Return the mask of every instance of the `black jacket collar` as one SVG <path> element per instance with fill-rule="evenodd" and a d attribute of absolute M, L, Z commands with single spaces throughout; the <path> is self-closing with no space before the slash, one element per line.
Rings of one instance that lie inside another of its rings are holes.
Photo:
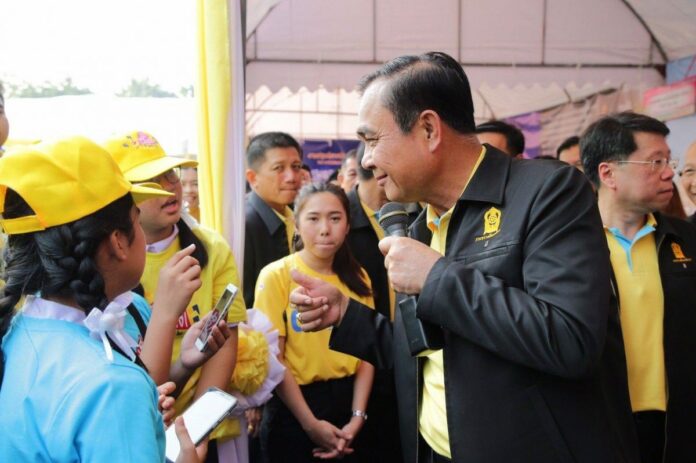
<path fill-rule="evenodd" d="M 264 200 L 253 191 L 251 191 L 248 197 L 249 203 L 255 209 L 267 228 L 270 235 L 273 235 L 279 228 L 284 227 L 284 223 Z"/>
<path fill-rule="evenodd" d="M 512 157 L 485 143 L 486 153 L 484 157 L 458 202 L 473 201 L 502 205 L 504 200 L 504 193 L 512 162 Z M 427 226 L 426 212 L 428 208 L 424 208 L 410 227 L 411 235 L 422 242 L 429 243 L 431 237 L 431 233 Z"/>
<path fill-rule="evenodd" d="M 351 229 L 356 229 L 368 227 L 372 226 L 363 208 L 357 190 L 359 185 L 356 185 L 347 195 L 349 200 L 351 220 Z"/>

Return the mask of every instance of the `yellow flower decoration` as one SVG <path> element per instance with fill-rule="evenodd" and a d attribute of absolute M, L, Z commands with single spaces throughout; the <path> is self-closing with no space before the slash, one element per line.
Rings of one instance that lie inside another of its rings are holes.
<path fill-rule="evenodd" d="M 269 347 L 268 342 L 262 332 L 258 331 L 240 329 L 239 333 L 236 364 L 232 378 L 232 387 L 246 396 L 254 394 L 261 386 L 268 375 L 269 369 Z"/>

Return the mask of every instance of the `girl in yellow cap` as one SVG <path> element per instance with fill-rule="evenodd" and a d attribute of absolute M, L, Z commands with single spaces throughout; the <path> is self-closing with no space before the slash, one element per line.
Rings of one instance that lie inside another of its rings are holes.
<path fill-rule="evenodd" d="M 0 411 L 0 461 L 53 461 L 64 462 L 91 461 L 164 461 L 164 428 L 158 405 L 158 392 L 137 353 L 139 348 L 132 336 L 134 322 L 126 307 L 133 301 L 129 291 L 138 284 L 145 262 L 145 239 L 135 202 L 167 195 L 162 190 L 133 185 L 125 179 L 107 152 L 88 140 L 78 137 L 21 149 L 0 159 L 0 224 L 9 237 L 6 253 L 6 283 L 0 299 Z M 179 419 L 176 428 L 184 451 L 178 461 L 197 462 L 196 451 Z M 24 306 L 15 314 L 15 306 L 24 298 Z"/>
<path fill-rule="evenodd" d="M 325 458 L 343 457 L 351 461 L 364 461 L 362 455 L 352 455 L 354 439 L 358 434 L 367 418 L 366 409 L 374 374 L 373 366 L 356 358 L 328 349 L 330 330 L 310 333 L 302 331 L 299 314 L 289 303 L 289 294 L 296 286 L 289 273 L 294 269 L 331 283 L 344 293 L 370 307 L 374 307 L 369 278 L 352 255 L 346 241 L 350 225 L 348 199 L 341 188 L 330 184 L 316 184 L 303 187 L 295 201 L 295 217 L 297 230 L 301 239 L 301 250 L 263 268 L 257 280 L 255 295 L 255 305 L 268 316 L 280 334 L 280 358 L 287 367 L 284 380 L 276 389 L 277 395 L 266 404 L 261 431 L 262 450 L 270 462 L 294 462 L 299 463 L 316 461 L 314 457 Z"/>
<path fill-rule="evenodd" d="M 237 270 L 232 252 L 223 238 L 216 232 L 199 225 L 182 212 L 182 188 L 178 171 L 182 167 L 196 167 L 196 161 L 168 156 L 153 136 L 144 132 L 135 132 L 107 140 L 103 145 L 112 155 L 128 180 L 135 182 L 153 182 L 174 195 L 167 198 L 158 198 L 146 201 L 140 205 L 140 219 L 145 235 L 147 246 L 145 271 L 141 280 L 145 297 L 153 306 L 154 313 L 160 310 L 160 302 L 155 297 L 158 288 L 160 272 L 175 253 L 195 243 L 193 255 L 200 263 L 202 284 L 178 319 L 172 353 L 172 361 L 178 357 L 183 336 L 194 323 L 210 312 L 229 282 L 241 288 Z M 236 359 L 237 331 L 235 327 L 228 342 L 181 387 L 176 403 L 176 410 L 180 413 L 196 398 L 212 386 L 228 390 Z M 238 435 L 240 431 L 238 422 L 227 419 L 211 434 L 210 457 L 214 458 L 220 446 L 224 454 L 224 445 L 217 445 Z M 240 290 L 228 314 L 228 322 L 233 325 L 247 319 L 243 296 Z M 167 380 L 168 369 L 163 368 L 158 379 Z"/>

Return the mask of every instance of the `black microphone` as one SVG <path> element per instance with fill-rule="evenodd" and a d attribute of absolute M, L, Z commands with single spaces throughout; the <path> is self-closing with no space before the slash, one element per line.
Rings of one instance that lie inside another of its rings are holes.
<path fill-rule="evenodd" d="M 379 225 L 384 229 L 386 236 L 392 236 L 403 237 L 407 236 L 408 223 L 409 217 L 404 205 L 398 202 L 389 202 L 382 207 L 379 213 Z"/>
<path fill-rule="evenodd" d="M 441 329 L 434 325 L 422 322 L 416 315 L 417 300 L 415 296 L 397 293 L 398 304 L 410 350 L 412 356 L 416 356 L 425 351 L 442 349 L 444 345 L 444 337 Z M 384 205 L 379 212 L 379 223 L 387 236 L 407 237 L 407 233 L 409 217 L 402 203 L 391 202 Z"/>

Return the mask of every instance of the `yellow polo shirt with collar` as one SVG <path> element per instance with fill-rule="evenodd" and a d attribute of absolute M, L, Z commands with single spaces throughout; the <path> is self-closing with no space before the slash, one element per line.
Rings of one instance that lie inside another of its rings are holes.
<path fill-rule="evenodd" d="M 379 225 L 377 217 L 377 213 L 370 208 L 367 204 L 360 200 L 360 204 L 369 220 L 371 225 L 377 236 L 380 242 L 385 236 L 383 228 Z M 389 284 L 390 320 L 392 321 L 394 320 L 395 310 L 395 292 Z"/>
<path fill-rule="evenodd" d="M 656 219 L 649 213 L 646 223 L 631 240 L 622 235 L 617 228 L 604 228 L 610 251 L 611 262 L 617 282 L 620 302 L 620 317 L 626 356 L 631 407 L 634 412 L 652 410 L 666 411 L 667 393 L 663 338 L 664 316 L 664 297 L 659 268 L 655 234 Z"/>
<path fill-rule="evenodd" d="M 293 240 L 295 233 L 295 227 L 294 214 L 292 210 L 289 206 L 286 206 L 282 214 L 275 210 L 276 209 L 271 208 L 273 212 L 277 215 L 280 220 L 284 223 L 287 237 L 288 249 L 290 254 L 293 253 Z"/>
<path fill-rule="evenodd" d="M 447 421 L 443 354 L 441 349 L 427 354 L 423 369 L 423 389 L 422 400 L 419 415 L 419 431 L 430 447 L 440 455 L 451 458 Z M 430 248 L 445 256 L 447 235 L 450 220 L 456 204 L 439 217 L 433 208 L 428 204 L 426 211 L 427 225 L 433 234 L 431 239 Z M 483 159 L 486 151 L 484 146 L 464 187 L 464 191 Z"/>

